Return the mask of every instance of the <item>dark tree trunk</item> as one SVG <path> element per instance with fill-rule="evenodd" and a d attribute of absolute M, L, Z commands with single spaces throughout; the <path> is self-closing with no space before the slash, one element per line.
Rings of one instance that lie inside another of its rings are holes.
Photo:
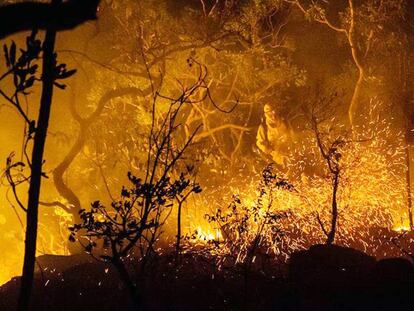
<path fill-rule="evenodd" d="M 179 202 L 178 206 L 177 221 L 177 229 L 176 248 L 176 257 L 178 263 L 178 261 L 180 256 L 181 250 L 181 218 L 182 206 L 182 202 Z"/>
<path fill-rule="evenodd" d="M 40 109 L 36 126 L 32 156 L 31 177 L 30 181 L 26 222 L 25 247 L 25 251 L 19 298 L 18 303 L 18 311 L 24 311 L 29 310 L 30 299 L 32 291 L 34 273 L 38 224 L 38 211 L 42 172 L 43 158 L 53 94 L 55 62 L 54 50 L 56 35 L 56 30 L 50 28 L 46 33 L 45 40 L 43 44 L 43 60 L 42 91 Z M 52 4 L 59 4 L 62 0 L 53 0 Z"/>
<path fill-rule="evenodd" d="M 139 294 L 137 288 L 136 284 L 134 284 L 124 264 L 121 259 L 117 256 L 114 256 L 113 260 L 112 258 L 112 263 L 116 269 L 118 273 L 121 280 L 126 287 L 129 292 L 131 299 L 133 303 L 133 310 L 136 311 L 142 310 L 142 302 Z"/>
<path fill-rule="evenodd" d="M 337 194 L 339 183 L 339 172 L 334 173 L 333 181 L 333 185 L 332 202 L 331 221 L 331 225 L 330 230 L 327 236 L 327 239 L 326 244 L 331 245 L 334 243 L 336 232 L 338 213 L 337 198 Z"/>

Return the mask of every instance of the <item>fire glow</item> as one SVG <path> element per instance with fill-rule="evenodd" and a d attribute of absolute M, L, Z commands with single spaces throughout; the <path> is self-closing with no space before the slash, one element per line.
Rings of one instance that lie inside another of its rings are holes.
<path fill-rule="evenodd" d="M 412 192 L 414 143 L 414 61 L 412 4 L 405 0 L 380 1 L 224 0 L 103 1 L 53 0 L 57 3 L 32 3 L 33 8 L 49 12 L 67 7 L 84 8 L 89 13 L 77 20 L 80 30 L 45 24 L 37 31 L 15 34 L 13 28 L 6 34 L 0 65 L 0 159 L 5 159 L 0 180 L 0 253 L 4 253 L 0 266 L 0 284 L 22 284 L 18 303 L 28 306 L 34 295 L 32 290 L 43 274 L 42 260 L 63 261 L 62 269 L 84 266 L 83 260 L 105 265 L 104 276 L 116 279 L 136 306 L 142 304 L 141 296 L 151 286 L 149 269 L 155 269 L 163 284 L 169 277 L 180 283 L 191 269 L 200 267 L 200 279 L 211 275 L 211 281 L 244 279 L 246 292 L 255 274 L 267 281 L 281 275 L 280 280 L 292 277 L 287 274 L 296 256 L 321 246 L 318 251 L 358 254 L 372 262 L 371 269 L 384 258 L 413 259 L 414 250 L 412 240 L 414 232 Z M 20 10 L 26 5 L 9 1 L 5 9 Z M 55 287 L 53 278 L 40 281 L 49 291 Z M 103 280 L 93 280 L 101 290 L 107 285 Z M 287 282 L 280 292 L 287 292 L 293 283 Z"/>
<path fill-rule="evenodd" d="M 390 135 L 390 130 L 386 123 L 380 123 L 376 129 L 370 123 L 370 131 L 364 132 L 365 137 L 371 137 L 372 131 L 378 134 L 370 141 L 354 145 L 348 150 L 344 150 L 344 161 L 348 167 L 348 171 L 344 173 L 339 203 L 340 215 L 338 229 L 338 243 L 348 246 L 357 247 L 375 256 L 386 257 L 388 253 L 377 253 L 377 248 L 390 240 L 378 240 L 379 236 L 371 235 L 371 228 L 388 228 L 398 232 L 409 231 L 407 208 L 407 195 L 405 183 L 401 177 L 406 169 L 404 162 L 404 148 L 400 142 L 398 146 L 390 145 L 388 138 L 396 138 Z M 291 217 L 280 223 L 280 230 L 285 235 L 282 242 L 273 241 L 271 232 L 265 233 L 264 237 L 270 238 L 267 251 L 286 260 L 293 251 L 304 249 L 315 243 L 323 243 L 324 236 L 317 221 L 317 214 L 328 223 L 330 212 L 329 206 L 330 194 L 329 182 L 324 175 L 303 178 L 298 180 L 294 191 L 274 190 L 275 194 L 272 211 L 290 211 Z M 184 235 L 189 236 L 189 247 L 217 242 L 219 246 L 211 249 L 213 255 L 226 257 L 232 250 L 227 248 L 223 229 L 208 222 L 205 216 L 212 212 L 212 208 L 199 210 L 203 202 L 214 202 L 214 206 L 224 209 L 231 200 L 229 193 L 237 194 L 249 209 L 253 208 L 257 195 L 257 182 L 261 179 L 259 174 L 254 182 L 237 185 L 237 181 L 230 181 L 231 187 L 222 186 L 212 197 L 205 197 L 192 203 L 188 203 Z M 53 211 L 59 220 L 59 234 L 51 233 L 45 225 L 40 227 L 39 247 L 38 254 L 68 255 L 66 238 L 67 228 L 72 222 L 71 215 L 56 206 Z M 18 264 L 23 253 L 14 253 L 16 265 L 3 267 L 1 277 L 2 284 L 19 272 Z M 310 164 L 303 161 L 295 161 L 301 150 L 293 149 L 287 169 L 293 172 L 302 166 Z M 258 223 L 252 222 L 247 226 L 253 233 Z M 228 203 L 216 199 L 222 196 L 227 197 Z M 249 245 L 251 237 L 242 242 Z M 172 228 L 165 238 L 174 233 Z M 197 204 L 198 208 L 192 207 L 191 204 Z M 197 215 L 191 212 L 197 210 Z M 263 208 L 259 213 L 264 214 Z"/>

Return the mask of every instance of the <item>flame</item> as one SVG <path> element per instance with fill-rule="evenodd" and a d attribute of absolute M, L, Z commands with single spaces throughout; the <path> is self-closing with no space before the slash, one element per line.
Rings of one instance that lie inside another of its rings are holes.
<path fill-rule="evenodd" d="M 393 227 L 393 230 L 397 232 L 406 232 L 410 231 L 410 227 L 406 225 L 404 226 L 399 226 Z"/>
<path fill-rule="evenodd" d="M 407 232 L 411 230 L 408 218 L 409 217 L 405 218 L 401 217 L 400 221 L 399 223 L 395 223 L 393 227 L 392 228 L 393 231 L 400 232 Z"/>
<path fill-rule="evenodd" d="M 198 242 L 202 242 L 206 243 L 207 242 L 220 240 L 223 238 L 221 233 L 219 229 L 205 228 L 204 228 L 199 225 L 196 230 L 196 239 Z"/>

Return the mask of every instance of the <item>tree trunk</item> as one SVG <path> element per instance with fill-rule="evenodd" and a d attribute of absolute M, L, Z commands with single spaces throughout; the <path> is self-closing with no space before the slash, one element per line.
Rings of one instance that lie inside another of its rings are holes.
<path fill-rule="evenodd" d="M 364 79 L 364 72 L 362 68 L 363 67 L 358 67 L 359 69 L 359 74 L 358 79 L 355 85 L 353 94 L 348 111 L 349 121 L 352 128 L 355 124 L 356 113 L 358 112 L 360 99 L 360 95 Z"/>
<path fill-rule="evenodd" d="M 129 292 L 131 299 L 133 303 L 133 310 L 136 311 L 142 310 L 141 298 L 140 297 L 137 288 L 136 284 L 134 284 L 130 277 L 130 276 L 124 264 L 120 258 L 116 256 L 113 257 L 112 262 L 118 273 L 121 280 L 126 287 Z"/>
<path fill-rule="evenodd" d="M 333 190 L 332 205 L 331 226 L 329 234 L 328 232 L 327 240 L 326 244 L 328 245 L 332 245 L 334 243 L 336 232 L 338 213 L 337 198 L 337 194 L 339 182 L 339 173 L 335 173 L 333 180 Z"/>
<path fill-rule="evenodd" d="M 82 223 L 79 214 L 81 207 L 81 203 L 79 198 L 76 194 L 64 180 L 64 176 L 68 169 L 72 164 L 76 157 L 78 156 L 85 144 L 89 128 L 100 116 L 108 102 L 113 99 L 129 95 L 144 96 L 149 92 L 148 89 L 142 91 L 141 89 L 133 87 L 124 87 L 107 91 L 101 98 L 98 103 L 96 110 L 91 115 L 86 118 L 82 118 L 76 111 L 75 102 L 70 103 L 71 116 L 79 123 L 79 132 L 76 140 L 64 158 L 53 171 L 53 179 L 56 189 L 61 196 L 66 199 L 71 206 L 71 210 L 74 222 L 78 224 Z"/>
<path fill-rule="evenodd" d="M 348 32 L 347 37 L 349 45 L 351 49 L 352 58 L 358 70 L 358 79 L 356 83 L 354 88 L 354 92 L 348 109 L 348 113 L 351 129 L 353 129 L 355 122 L 355 116 L 358 111 L 359 106 L 360 102 L 360 95 L 363 83 L 365 78 L 365 74 L 364 67 L 358 46 L 354 36 L 355 36 L 355 16 L 353 0 L 348 0 L 349 7 L 350 13 L 350 23 Z"/>
<path fill-rule="evenodd" d="M 70 205 L 71 212 L 73 217 L 74 223 L 81 223 L 79 212 L 81 208 L 81 203 L 78 197 L 70 187 L 68 187 L 64 181 L 64 175 L 70 165 L 75 158 L 80 152 L 84 144 L 85 138 L 85 132 L 81 129 L 77 140 L 63 160 L 53 171 L 53 179 L 56 189 L 61 196 L 67 200 Z"/>
<path fill-rule="evenodd" d="M 405 151 L 406 171 L 406 177 L 407 197 L 407 209 L 409 222 L 410 230 L 414 230 L 413 218 L 412 209 L 412 200 L 411 179 L 411 170 L 410 149 L 410 145 L 408 141 L 408 133 L 406 133 L 405 138 L 406 142 Z"/>
<path fill-rule="evenodd" d="M 42 91 L 40 109 L 36 126 L 32 156 L 31 177 L 30 181 L 26 222 L 25 247 L 25 251 L 19 298 L 18 303 L 18 311 L 24 311 L 29 310 L 30 299 L 32 291 L 35 263 L 38 222 L 38 210 L 42 173 L 42 169 L 44 150 L 48 126 L 53 94 L 55 62 L 54 50 L 56 35 L 56 31 L 52 29 L 47 30 L 43 46 L 43 60 Z M 52 5 L 60 4 L 62 0 L 53 0 Z"/>
<path fill-rule="evenodd" d="M 182 206 L 182 202 L 179 202 L 178 206 L 177 221 L 177 230 L 176 249 L 176 255 L 177 263 L 179 258 L 181 251 L 181 244 L 180 246 L 181 238 L 181 218 Z"/>

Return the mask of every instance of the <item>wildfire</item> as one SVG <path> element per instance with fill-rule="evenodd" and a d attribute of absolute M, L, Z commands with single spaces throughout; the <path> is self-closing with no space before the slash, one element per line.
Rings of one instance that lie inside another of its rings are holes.
<path fill-rule="evenodd" d="M 221 264 L 231 255 L 237 263 L 247 261 L 249 247 L 259 235 L 259 244 L 258 251 L 285 261 L 292 252 L 306 248 L 315 243 L 324 243 L 325 239 L 319 220 L 327 225 L 330 219 L 331 184 L 322 168 L 317 166 L 318 158 L 310 159 L 305 157 L 305 148 L 312 148 L 312 141 L 307 145 L 294 146 L 291 150 L 286 172 L 282 175 L 288 179 L 296 174 L 293 180 L 294 192 L 283 189 L 272 189 L 271 212 L 285 212 L 290 214 L 285 218 L 281 218 L 273 225 L 265 225 L 258 236 L 261 223 L 268 214 L 264 207 L 269 202 L 268 198 L 262 200 L 262 207 L 256 211 L 255 217 L 250 217 L 245 225 L 245 232 L 241 232 L 234 222 L 219 226 L 217 222 L 208 222 L 208 216 L 220 209 L 223 214 L 230 203 L 232 194 L 240 198 L 240 202 L 244 207 L 245 216 L 254 213 L 257 208 L 259 194 L 258 183 L 260 175 L 253 178 L 232 178 L 227 185 L 218 186 L 212 191 L 203 192 L 200 199 L 195 200 L 186 207 L 186 215 L 183 227 L 189 245 L 222 259 Z M 410 231 L 407 215 L 407 191 L 404 175 L 406 169 L 403 141 L 400 134 L 391 131 L 390 125 L 384 122 L 369 122 L 361 135 L 370 139 L 365 142 L 353 144 L 342 151 L 342 162 L 345 168 L 341 177 L 339 196 L 339 211 L 336 243 L 360 249 L 375 256 L 386 256 L 390 253 L 381 249 L 382 244 L 386 243 L 388 238 L 380 230 L 391 230 L 395 232 Z M 50 209 L 47 216 L 53 217 L 59 223 L 57 231 L 40 222 L 40 229 L 38 254 L 52 254 L 67 255 L 67 227 L 72 223 L 72 216 L 58 207 Z M 20 273 L 20 263 L 23 251 L 20 247 L 8 260 L 14 259 L 12 265 L 5 265 L 0 272 L 0 284 L 8 281 L 11 277 Z M 308 165 L 313 165 L 321 170 L 318 174 L 308 175 L 304 173 L 298 176 L 297 172 L 305 172 Z M 175 233 L 174 221 L 170 221 L 166 234 L 170 237 Z M 256 254 L 251 261 L 257 260 Z M 318 150 L 313 149 L 315 156 Z M 276 170 L 275 174 L 282 174 Z"/>
<path fill-rule="evenodd" d="M 382 250 L 381 245 L 388 242 L 389 236 L 383 235 L 383 230 L 409 231 L 407 215 L 407 188 L 404 176 L 406 168 L 404 144 L 400 133 L 393 132 L 386 121 L 372 120 L 360 131 L 361 138 L 368 137 L 365 142 L 352 144 L 342 150 L 343 172 L 341 176 L 339 195 L 339 211 L 336 243 L 360 249 L 370 254 L 381 257 L 388 255 L 389 250 Z M 294 251 L 308 247 L 315 243 L 324 243 L 325 239 L 320 222 L 328 226 L 331 215 L 331 182 L 324 172 L 309 176 L 302 174 L 294 183 L 295 191 L 287 191 L 275 188 L 272 205 L 272 211 L 289 211 L 290 217 L 264 229 L 260 238 L 266 252 L 275 256 L 287 258 Z M 249 232 L 243 236 L 229 225 L 223 227 L 217 223 L 208 223 L 206 219 L 197 219 L 200 223 L 198 227 L 198 241 L 209 241 L 218 240 L 223 241 L 212 252 L 222 257 L 233 255 L 240 261 L 245 260 L 247 246 L 254 240 L 254 233 L 260 221 L 249 219 L 246 227 Z M 238 194 L 248 213 L 252 213 L 257 203 L 257 184 L 258 176 L 256 182 L 242 183 L 235 186 L 236 181 L 230 181 L 231 187 L 224 185 L 213 196 L 208 198 L 208 202 L 216 202 L 217 209 L 223 214 L 227 203 L 216 198 L 227 197 L 230 202 L 230 193 Z M 292 155 L 289 159 L 287 176 L 298 171 L 305 171 L 305 165 L 316 165 L 319 159 L 303 160 L 304 148 L 314 148 L 309 146 L 297 146 L 291 150 Z M 229 245 L 225 239 L 243 239 L 235 255 L 235 248 Z M 266 212 L 262 209 L 256 214 L 260 219 Z M 274 233 L 275 227 L 280 231 L 280 236 Z M 211 230 L 207 225 L 213 226 Z M 212 213 L 206 210 L 206 214 Z"/>

